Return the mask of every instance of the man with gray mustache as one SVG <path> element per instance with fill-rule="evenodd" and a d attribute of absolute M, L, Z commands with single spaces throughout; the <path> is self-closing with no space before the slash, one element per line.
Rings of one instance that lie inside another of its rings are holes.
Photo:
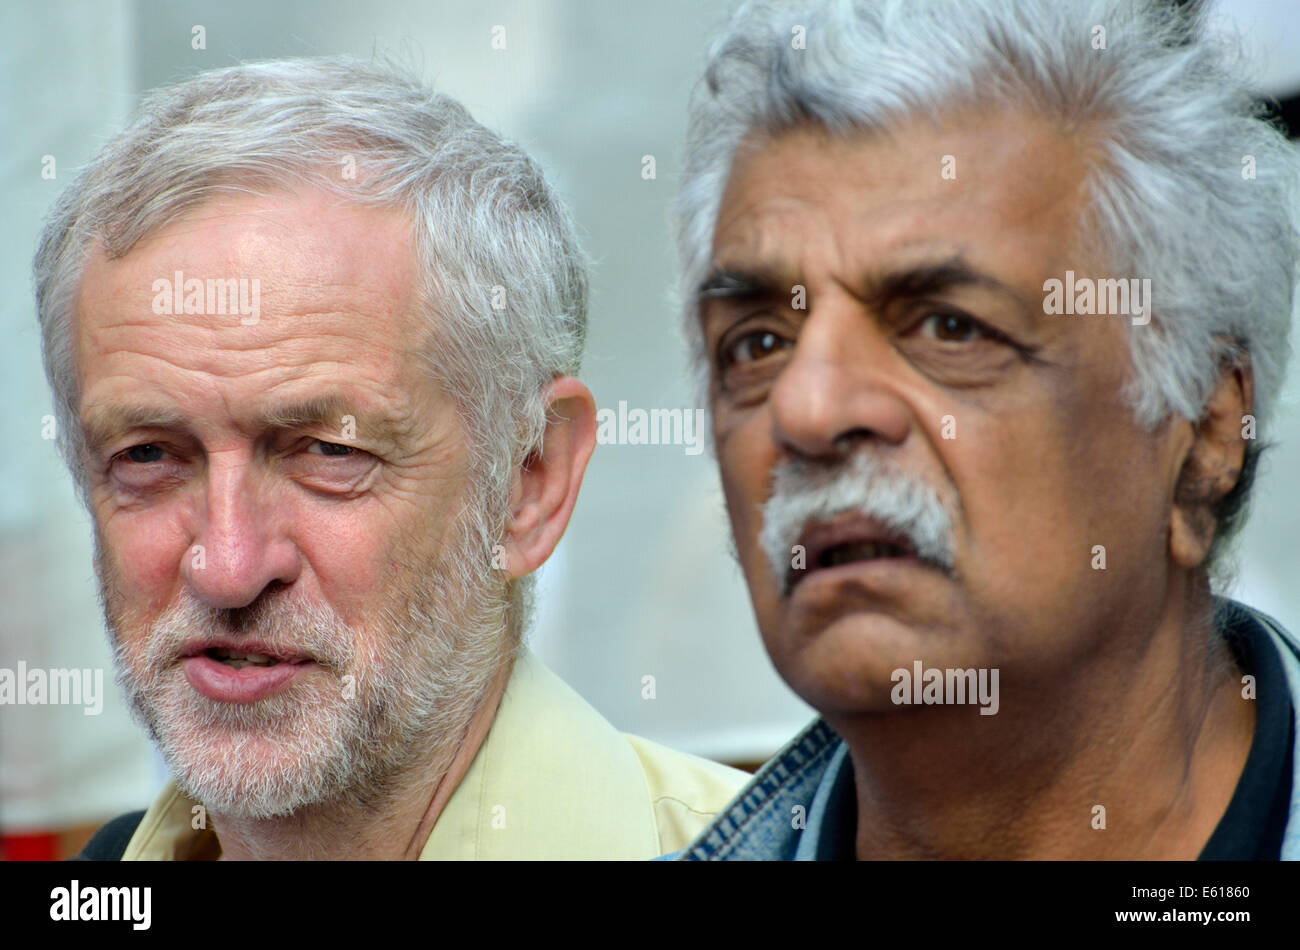
<path fill-rule="evenodd" d="M 780 675 L 822 716 L 773 757 L 680 860 L 991 859 L 1295 859 L 1300 854 L 1300 785 L 1295 778 L 1300 643 L 1268 616 L 1220 596 L 1230 572 L 1226 543 L 1240 525 L 1285 365 L 1296 278 L 1298 155 L 1277 130 L 1256 118 L 1249 90 L 1195 15 L 1125 0 L 810 0 L 745 5 L 713 47 L 693 107 L 677 213 L 686 327 L 701 368 L 734 542 L 765 645 Z M 1149 286 L 1139 319 L 1115 319 L 1111 307 L 1051 307 L 1045 295 L 1068 274 L 1071 288 Z M 1242 153 L 1268 171 L 1245 179 Z"/>

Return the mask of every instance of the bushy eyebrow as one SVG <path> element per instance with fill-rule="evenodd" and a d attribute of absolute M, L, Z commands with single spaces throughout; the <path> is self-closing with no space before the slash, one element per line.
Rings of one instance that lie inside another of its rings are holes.
<path fill-rule="evenodd" d="M 257 431 L 321 428 L 339 428 L 345 415 L 353 415 L 358 433 L 366 433 L 368 437 L 395 438 L 399 428 L 395 421 L 381 417 L 364 416 L 340 395 L 333 394 L 270 407 L 258 414 L 253 423 Z M 109 404 L 96 405 L 88 410 L 84 425 L 86 444 L 91 451 L 97 450 L 121 434 L 138 429 L 155 429 L 181 432 L 189 428 L 188 418 L 174 409 L 140 404 Z"/>
<path fill-rule="evenodd" d="M 279 406 L 275 406 L 259 414 L 255 423 L 259 430 L 272 429 L 294 429 L 336 425 L 343 416 L 349 414 L 349 409 L 343 399 L 336 395 L 329 395 Z"/>
<path fill-rule="evenodd" d="M 937 296 L 960 287 L 977 287 L 994 291 L 1011 299 L 1023 308 L 1031 309 L 1018 291 L 987 273 L 972 266 L 960 254 L 940 260 L 904 266 L 891 271 L 865 275 L 861 280 L 864 300 L 874 306 L 880 306 L 892 300 Z M 797 280 L 783 281 L 775 274 L 758 269 L 714 267 L 697 287 L 697 301 L 723 300 L 757 301 L 789 297 Z"/>
<path fill-rule="evenodd" d="M 713 268 L 697 288 L 697 300 L 702 301 L 714 299 L 750 299 L 774 297 L 785 293 L 774 276 L 757 271 L 738 270 L 723 268 Z"/>
<path fill-rule="evenodd" d="M 993 291 L 1008 296 L 1023 306 L 1024 302 L 1016 290 L 987 273 L 972 266 L 959 255 L 940 261 L 910 266 L 864 280 L 867 289 L 866 296 L 872 302 L 878 304 L 891 300 L 916 298 L 941 294 L 960 287 L 976 287 Z"/>
<path fill-rule="evenodd" d="M 154 429 L 177 430 L 185 428 L 185 417 L 172 409 L 142 405 L 100 404 L 89 409 L 83 422 L 83 431 L 87 447 L 92 451 L 98 450 L 121 433 L 138 429 Z"/>

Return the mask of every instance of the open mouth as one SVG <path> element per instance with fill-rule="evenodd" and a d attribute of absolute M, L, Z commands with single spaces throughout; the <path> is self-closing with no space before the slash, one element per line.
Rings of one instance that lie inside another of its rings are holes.
<path fill-rule="evenodd" d="M 183 655 L 181 666 L 183 674 L 193 689 L 212 700 L 221 703 L 254 703 L 288 689 L 304 675 L 316 668 L 316 663 L 311 657 L 289 652 L 270 644 L 249 641 L 233 645 L 192 644 Z"/>
<path fill-rule="evenodd" d="M 894 558 L 912 556 L 912 552 L 901 545 L 883 541 L 852 541 L 830 547 L 820 552 L 816 562 L 819 567 L 826 568 L 853 562 L 873 560 L 883 558 Z"/>
<path fill-rule="evenodd" d="M 856 563 L 866 563 L 883 560 L 918 559 L 918 553 L 915 547 L 907 538 L 873 519 L 851 517 L 806 526 L 798 541 L 806 554 L 802 566 L 792 566 L 787 575 L 786 592 L 790 593 L 797 584 L 818 571 Z"/>
<path fill-rule="evenodd" d="M 241 669 L 249 666 L 266 667 L 279 665 L 281 662 L 294 663 L 302 660 L 284 660 L 264 654 L 252 653 L 247 653 L 220 647 L 215 647 L 204 651 L 204 655 L 234 669 Z"/>

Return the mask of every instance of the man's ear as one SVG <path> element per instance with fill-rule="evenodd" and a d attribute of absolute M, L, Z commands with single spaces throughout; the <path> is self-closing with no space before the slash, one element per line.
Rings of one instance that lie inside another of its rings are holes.
<path fill-rule="evenodd" d="M 1253 372 L 1248 358 L 1244 357 L 1226 365 L 1214 392 L 1205 406 L 1201 421 L 1193 426 L 1191 443 L 1178 475 L 1171 518 L 1170 553 L 1176 563 L 1190 570 L 1199 567 L 1207 557 L 1217 529 L 1215 507 L 1237 484 L 1244 466 L 1247 433 L 1254 438 L 1253 401 Z"/>
<path fill-rule="evenodd" d="M 579 380 L 568 376 L 555 379 L 548 387 L 545 395 L 548 419 L 541 448 L 528 457 L 514 476 L 511 498 L 511 518 L 504 541 L 507 570 L 511 578 L 521 577 L 539 568 L 552 553 L 568 525 L 588 462 L 596 444 L 596 406 L 590 390 Z"/>

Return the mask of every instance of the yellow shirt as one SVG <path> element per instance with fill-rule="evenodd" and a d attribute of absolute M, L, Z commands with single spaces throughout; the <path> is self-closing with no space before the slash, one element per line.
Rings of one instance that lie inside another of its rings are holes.
<path fill-rule="evenodd" d="M 748 774 L 618 731 L 527 649 L 520 653 L 490 730 L 470 767 L 440 815 L 420 855 L 420 860 L 545 859 L 646 859 L 683 848 L 715 817 L 749 779 Z M 186 860 L 218 857 L 221 849 L 214 830 L 191 828 L 193 803 L 169 782 L 147 811 L 124 852 L 122 860 Z"/>

